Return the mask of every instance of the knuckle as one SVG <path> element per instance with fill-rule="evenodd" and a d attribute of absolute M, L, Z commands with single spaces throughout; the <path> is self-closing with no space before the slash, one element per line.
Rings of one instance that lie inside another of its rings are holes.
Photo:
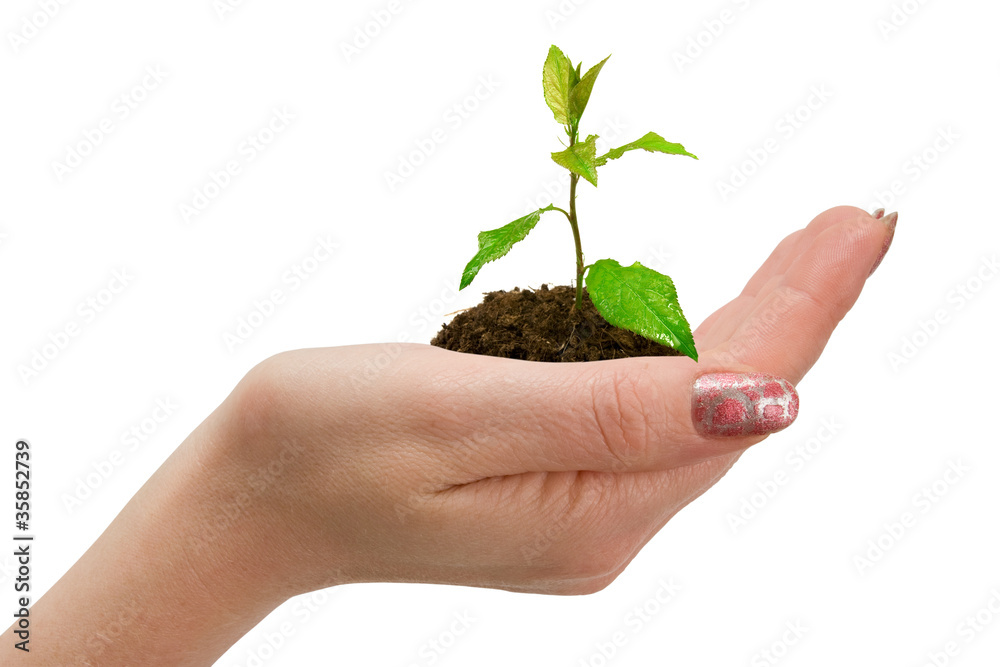
<path fill-rule="evenodd" d="M 288 363 L 288 352 L 282 352 L 265 359 L 252 368 L 237 385 L 229 399 L 233 402 L 232 419 L 240 433 L 248 436 L 272 431 L 283 419 L 292 403 L 289 399 L 298 383 L 293 376 L 294 372 Z"/>
<path fill-rule="evenodd" d="M 667 422 L 666 412 L 667 406 L 663 390 L 646 367 L 634 367 L 626 369 L 606 367 L 598 371 L 591 383 L 594 431 L 596 436 L 606 448 L 614 461 L 624 470 L 644 461 L 650 456 L 653 446 Z"/>
<path fill-rule="evenodd" d="M 824 303 L 821 298 L 807 289 L 793 285 L 782 285 L 775 289 L 776 298 L 780 300 L 783 305 L 783 313 L 788 316 L 783 319 L 776 317 L 772 318 L 767 324 L 768 328 L 765 338 L 768 339 L 779 334 L 781 330 L 787 327 L 788 317 L 795 316 L 802 321 L 809 321 L 819 323 L 827 327 L 834 327 L 839 319 L 836 313 L 836 309 L 831 308 L 831 304 Z"/>

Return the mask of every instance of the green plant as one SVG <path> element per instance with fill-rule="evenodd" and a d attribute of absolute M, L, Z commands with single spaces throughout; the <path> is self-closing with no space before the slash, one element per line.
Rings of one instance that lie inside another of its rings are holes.
<path fill-rule="evenodd" d="M 573 68 L 571 60 L 555 45 L 550 48 L 543 70 L 544 97 L 557 122 L 563 125 L 568 136 L 568 148 L 552 154 L 552 159 L 570 172 L 569 210 L 549 205 L 497 229 L 481 232 L 478 237 L 479 250 L 464 270 L 459 289 L 467 287 L 485 264 L 504 256 L 536 226 L 543 212 L 561 212 L 569 221 L 574 236 L 576 261 L 576 290 L 575 307 L 581 310 L 584 284 L 597 310 L 612 325 L 629 330 L 677 350 L 697 361 L 698 357 L 690 327 L 679 305 L 675 287 L 671 278 L 636 262 L 625 268 L 612 259 L 603 259 L 588 265 L 584 264 L 576 204 L 577 185 L 581 177 L 596 187 L 598 182 L 598 168 L 630 151 L 640 149 L 645 151 L 688 156 L 697 159 L 680 144 L 668 142 L 653 131 L 633 142 L 612 150 L 601 156 L 596 155 L 597 135 L 590 135 L 582 142 L 579 138 L 579 124 L 590 98 L 595 81 L 610 56 L 581 75 L 582 63 Z"/>

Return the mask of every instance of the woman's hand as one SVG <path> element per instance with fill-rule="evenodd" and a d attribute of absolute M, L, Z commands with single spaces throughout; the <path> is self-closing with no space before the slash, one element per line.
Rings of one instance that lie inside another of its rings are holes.
<path fill-rule="evenodd" d="M 737 298 L 716 311 L 695 332 L 701 363 L 682 357 L 637 358 L 582 364 L 547 364 L 467 355 L 421 345 L 370 345 L 285 352 L 260 363 L 154 475 L 78 563 L 32 609 L 39 664 L 209 664 L 288 596 L 336 584 L 368 581 L 445 583 L 555 594 L 588 594 L 609 585 L 647 541 L 678 511 L 717 481 L 745 449 L 792 422 L 799 401 L 793 387 L 816 361 L 837 323 L 849 310 L 890 243 L 896 219 L 843 206 L 826 212 L 781 242 Z"/>
<path fill-rule="evenodd" d="M 799 402 L 793 387 L 816 361 L 837 323 L 852 306 L 891 235 L 890 225 L 860 210 L 846 207 L 828 211 L 781 243 L 737 298 L 717 311 L 695 332 L 701 363 L 685 358 L 639 358 L 582 364 L 545 364 L 462 354 L 422 345 L 376 345 L 292 351 L 270 358 L 254 369 L 226 401 L 239 426 L 226 456 L 250 472 L 283 462 L 283 481 L 261 494 L 258 501 L 282 544 L 298 544 L 297 560 L 283 576 L 301 593 L 331 582 L 394 581 L 434 582 L 558 594 L 592 593 L 608 585 L 670 517 L 717 481 L 745 449 L 792 422 Z"/>

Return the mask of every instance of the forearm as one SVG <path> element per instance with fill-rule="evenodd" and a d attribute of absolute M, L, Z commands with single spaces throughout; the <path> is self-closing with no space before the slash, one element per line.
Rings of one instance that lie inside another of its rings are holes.
<path fill-rule="evenodd" d="M 269 582 L 281 581 L 273 571 L 281 565 L 267 549 L 267 539 L 254 507 L 254 496 L 245 493 L 245 477 L 227 454 L 235 444 L 220 410 L 215 412 L 189 437 L 142 488 L 78 562 L 31 608 L 31 637 L 29 654 L 15 648 L 14 633 L 7 631 L 1 652 L 4 664 L 87 665 L 208 665 L 287 597 Z"/>

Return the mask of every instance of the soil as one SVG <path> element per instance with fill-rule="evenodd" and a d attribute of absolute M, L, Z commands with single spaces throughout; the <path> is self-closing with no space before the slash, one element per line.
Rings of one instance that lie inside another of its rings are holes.
<path fill-rule="evenodd" d="M 591 361 L 642 356 L 680 356 L 680 352 L 608 323 L 596 309 L 585 289 L 583 311 L 574 308 L 575 288 L 568 286 L 542 287 L 538 289 L 488 292 L 481 304 L 457 314 L 451 322 L 444 325 L 431 342 L 435 346 L 461 352 L 534 361 L 557 362 Z"/>

